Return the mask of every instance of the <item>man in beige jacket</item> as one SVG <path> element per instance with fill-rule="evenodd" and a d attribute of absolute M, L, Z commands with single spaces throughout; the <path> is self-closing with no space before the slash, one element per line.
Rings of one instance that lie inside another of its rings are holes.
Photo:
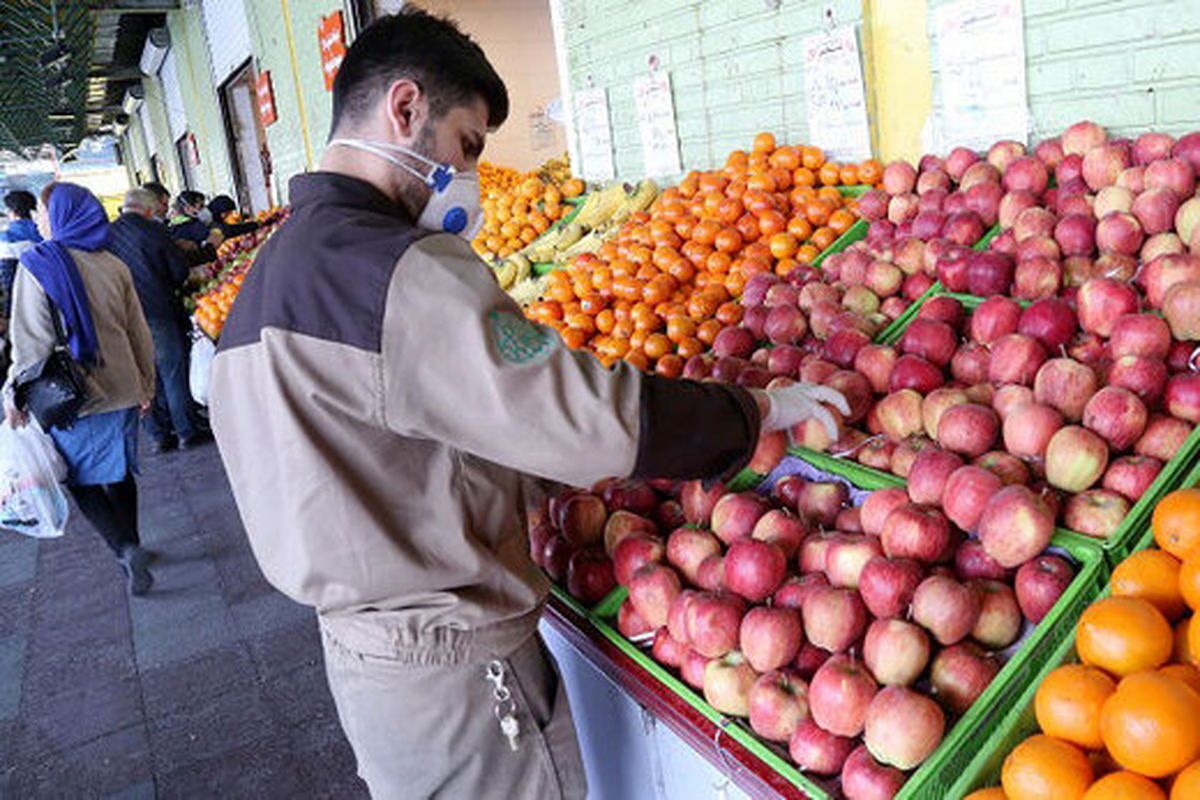
<path fill-rule="evenodd" d="M 717 477 L 732 474 L 748 461 L 761 429 L 776 429 L 822 411 L 815 400 L 845 401 L 801 387 L 787 396 L 754 395 L 739 388 L 647 377 L 624 365 L 610 371 L 588 355 L 567 350 L 554 332 L 529 323 L 468 246 L 480 199 L 473 173 L 487 134 L 507 116 L 507 92 L 481 50 L 447 21 L 416 11 L 382 19 L 362 32 L 345 57 L 333 89 L 333 133 L 319 170 L 291 180 L 291 220 L 263 247 L 222 332 L 212 374 L 211 419 L 251 543 L 268 580 L 289 596 L 318 610 L 331 691 L 364 780 L 377 798 L 583 798 L 585 779 L 562 684 L 535 631 L 548 585 L 530 559 L 521 517 L 523 475 L 586 486 L 604 476 Z"/>

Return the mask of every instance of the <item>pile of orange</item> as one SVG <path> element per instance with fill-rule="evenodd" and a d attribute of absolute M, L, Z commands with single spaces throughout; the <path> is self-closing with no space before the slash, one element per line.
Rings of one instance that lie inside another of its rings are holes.
<path fill-rule="evenodd" d="M 190 300 L 194 319 L 204 333 L 214 340 L 220 335 L 232 304 L 236 298 L 258 251 L 288 216 L 288 208 L 271 209 L 270 214 L 259 219 L 265 223 L 258 231 L 228 240 L 218 250 L 218 256 L 210 268 L 213 278 L 200 289 Z M 246 249 L 242 249 L 241 243 L 246 243 Z"/>
<path fill-rule="evenodd" d="M 739 323 L 742 311 L 736 300 L 753 274 L 771 271 L 783 276 L 816 258 L 857 220 L 854 200 L 842 197 L 837 185 L 880 182 L 883 168 L 875 159 L 849 166 L 828 162 L 820 149 L 802 145 L 777 145 L 772 133 L 759 133 L 750 152 L 734 150 L 721 170 L 689 173 L 678 186 L 665 189 L 649 212 L 632 215 L 615 236 L 592 254 L 580 255 L 563 271 L 552 273 L 542 298 L 527 308 L 530 318 L 556 328 L 570 347 L 588 349 L 609 365 L 621 358 L 643 370 L 652 368 L 663 375 L 678 376 L 686 359 L 707 349 L 722 326 Z"/>
<path fill-rule="evenodd" d="M 1076 631 L 1076 649 L 1081 662 L 1060 667 L 1049 674 L 1036 691 L 1035 712 L 1042 733 L 1025 740 L 1008 755 L 1002 769 L 1002 788 L 977 791 L 967 800 L 1042 800 L 1193 800 L 1200 797 L 1200 668 L 1200 585 L 1200 487 L 1171 492 L 1155 509 L 1151 527 L 1159 549 L 1139 550 L 1114 569 L 1109 594 L 1084 611 Z"/>
<path fill-rule="evenodd" d="M 506 258 L 532 242 L 558 220 L 567 214 L 571 207 L 563 201 L 581 196 L 586 185 L 575 177 L 559 182 L 536 173 L 523 174 L 506 167 L 499 167 L 481 162 L 478 168 L 481 188 L 481 203 L 484 214 L 484 225 L 472 243 L 476 252 L 485 258 Z"/>

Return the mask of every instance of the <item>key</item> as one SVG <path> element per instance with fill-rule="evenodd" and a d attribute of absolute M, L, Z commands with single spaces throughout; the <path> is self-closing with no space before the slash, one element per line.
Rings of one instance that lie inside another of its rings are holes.
<path fill-rule="evenodd" d="M 500 721 L 501 732 L 507 737 L 510 748 L 514 752 L 518 750 L 518 745 L 517 740 L 519 733 L 519 724 L 517 718 L 511 714 L 506 714 Z"/>

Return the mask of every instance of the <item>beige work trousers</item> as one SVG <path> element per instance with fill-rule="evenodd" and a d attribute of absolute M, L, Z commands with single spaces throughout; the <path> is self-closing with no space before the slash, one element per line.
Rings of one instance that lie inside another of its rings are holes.
<path fill-rule="evenodd" d="M 586 797 L 586 780 L 564 687 L 553 659 L 536 633 L 499 662 L 514 704 L 519 731 L 514 752 L 498 721 L 493 682 L 487 676 L 489 661 L 454 664 L 422 664 L 358 652 L 323 629 L 326 672 L 341 724 L 356 756 L 358 772 L 375 800 L 450 798 L 468 800 L 578 800 Z"/>

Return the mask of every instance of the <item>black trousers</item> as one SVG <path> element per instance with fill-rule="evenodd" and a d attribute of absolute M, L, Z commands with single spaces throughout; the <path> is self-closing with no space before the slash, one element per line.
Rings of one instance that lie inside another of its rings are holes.
<path fill-rule="evenodd" d="M 137 489 L 133 473 L 128 473 L 121 482 L 101 485 L 69 486 L 69 491 L 83 515 L 93 526 L 118 557 L 127 547 L 140 545 L 138 528 Z"/>

